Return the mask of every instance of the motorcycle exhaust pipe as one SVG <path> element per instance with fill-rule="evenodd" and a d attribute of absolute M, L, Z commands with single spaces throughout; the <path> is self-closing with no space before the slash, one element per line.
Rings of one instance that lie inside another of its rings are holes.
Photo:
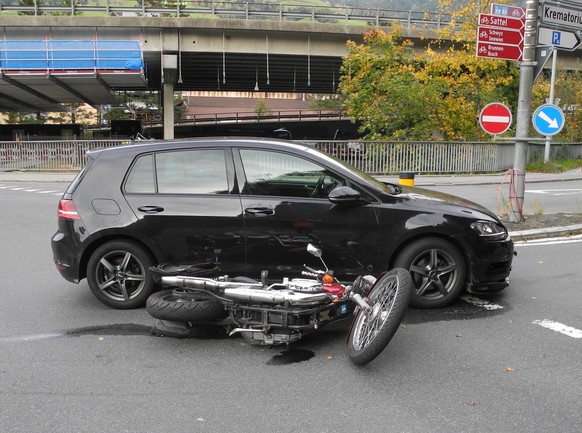
<path fill-rule="evenodd" d="M 322 302 L 328 302 L 330 298 L 327 293 L 315 293 L 311 294 L 295 292 L 291 290 L 266 290 L 247 288 L 226 288 L 223 295 L 228 298 L 253 303 L 285 304 L 298 305 L 307 305 L 316 304 Z"/>
<path fill-rule="evenodd" d="M 173 287 L 182 287 L 196 289 L 211 290 L 215 291 L 220 290 L 223 296 L 230 299 L 252 303 L 307 305 L 316 304 L 322 302 L 328 302 L 333 295 L 324 292 L 318 293 L 300 293 L 289 289 L 271 290 L 262 289 L 260 284 L 249 287 L 249 283 L 227 282 L 198 277 L 164 276 L 162 280 L 163 285 Z"/>
<path fill-rule="evenodd" d="M 207 278 L 196 277 L 194 278 L 190 277 L 176 276 L 163 276 L 161 280 L 164 286 L 173 287 L 181 287 L 201 289 L 209 289 L 207 290 L 215 289 L 220 287 L 219 282 L 215 280 Z"/>

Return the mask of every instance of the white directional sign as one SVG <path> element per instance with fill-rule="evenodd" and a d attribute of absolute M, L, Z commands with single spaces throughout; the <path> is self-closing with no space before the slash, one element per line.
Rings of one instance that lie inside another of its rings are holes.
<path fill-rule="evenodd" d="M 575 32 L 551 29 L 540 27 L 538 30 L 538 46 L 553 46 L 559 49 L 573 50 L 581 43 Z"/>
<path fill-rule="evenodd" d="M 561 3 L 544 2 L 541 9 L 540 20 L 543 25 L 554 27 L 560 29 L 564 28 L 578 30 L 582 30 L 582 5 L 576 5 L 560 2 Z"/>
<path fill-rule="evenodd" d="M 525 9 L 521 7 L 509 6 L 508 5 L 492 3 L 490 6 L 490 13 L 494 15 L 505 16 L 521 19 L 525 17 Z"/>

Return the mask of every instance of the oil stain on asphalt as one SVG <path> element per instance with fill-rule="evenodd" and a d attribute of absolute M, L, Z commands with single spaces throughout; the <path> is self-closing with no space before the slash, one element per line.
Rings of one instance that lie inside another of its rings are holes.
<path fill-rule="evenodd" d="M 269 365 L 286 365 L 306 361 L 314 357 L 315 353 L 309 350 L 303 349 L 288 349 L 290 350 L 283 351 L 278 355 L 273 356 L 266 364 Z"/>

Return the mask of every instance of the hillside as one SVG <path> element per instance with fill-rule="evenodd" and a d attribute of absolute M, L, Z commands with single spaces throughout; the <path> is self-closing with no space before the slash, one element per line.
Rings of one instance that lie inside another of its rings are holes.
<path fill-rule="evenodd" d="M 282 0 L 284 4 L 323 6 L 329 5 L 334 6 L 352 6 L 356 7 L 401 10 L 428 11 L 437 11 L 438 0 L 330 0 L 326 1 L 320 0 Z M 4 5 L 30 5 L 34 4 L 32 0 L 0 0 Z M 57 4 L 70 5 L 71 0 L 41 0 L 37 3 L 42 4 L 59 5 Z M 80 3 L 85 4 L 103 4 L 104 0 L 77 0 L 76 4 Z M 281 3 L 281 0 L 249 0 L 250 3 Z M 146 0 L 146 4 L 153 4 L 156 0 Z M 139 3 L 140 0 L 130 0 L 131 4 Z M 111 3 L 124 3 L 121 0 Z M 227 2 L 229 0 L 220 0 Z"/>

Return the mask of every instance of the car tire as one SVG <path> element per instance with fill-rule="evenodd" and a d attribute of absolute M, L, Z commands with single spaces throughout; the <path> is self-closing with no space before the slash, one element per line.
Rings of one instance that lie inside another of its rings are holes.
<path fill-rule="evenodd" d="M 417 308 L 440 308 L 450 304 L 458 297 L 465 285 L 465 262 L 462 254 L 452 243 L 442 238 L 432 237 L 417 240 L 404 247 L 394 262 L 394 267 L 402 267 L 410 271 L 415 288 L 412 294 L 410 305 Z"/>
<path fill-rule="evenodd" d="M 154 265 L 154 260 L 147 250 L 135 242 L 123 240 L 106 242 L 97 248 L 89 258 L 87 266 L 87 281 L 92 292 L 99 301 L 113 308 L 120 309 L 127 309 L 143 307 L 156 286 L 149 268 Z"/>

